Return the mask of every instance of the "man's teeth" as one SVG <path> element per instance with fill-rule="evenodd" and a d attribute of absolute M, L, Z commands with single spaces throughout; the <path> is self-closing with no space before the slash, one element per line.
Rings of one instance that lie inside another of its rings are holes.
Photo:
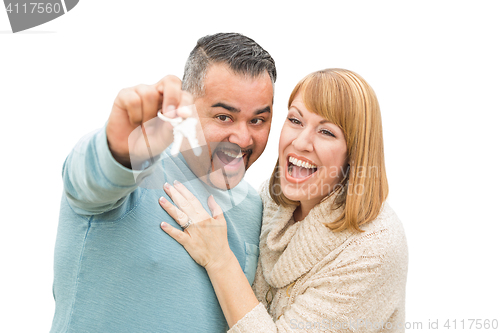
<path fill-rule="evenodd" d="M 237 155 L 228 151 L 221 151 L 228 156 L 232 157 L 233 158 L 240 158 L 244 155 L 241 152 L 238 154 Z"/>
<path fill-rule="evenodd" d="M 302 161 L 296 158 L 292 157 L 289 158 L 290 163 L 291 163 L 297 166 L 309 169 L 316 168 L 317 168 L 317 166 L 313 164 L 307 163 L 309 162 Z"/>

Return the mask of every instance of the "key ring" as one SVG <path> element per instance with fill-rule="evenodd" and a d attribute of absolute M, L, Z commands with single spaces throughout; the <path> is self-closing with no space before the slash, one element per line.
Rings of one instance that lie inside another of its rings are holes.
<path fill-rule="evenodd" d="M 173 127 L 174 141 L 171 149 L 171 153 L 174 157 L 179 153 L 183 138 L 186 137 L 193 151 L 196 156 L 200 156 L 202 151 L 197 139 L 196 134 L 196 130 L 197 120 L 194 118 L 187 118 L 183 120 L 181 117 L 171 118 L 165 117 L 159 109 L 157 116 L 162 120 L 170 123 Z"/>

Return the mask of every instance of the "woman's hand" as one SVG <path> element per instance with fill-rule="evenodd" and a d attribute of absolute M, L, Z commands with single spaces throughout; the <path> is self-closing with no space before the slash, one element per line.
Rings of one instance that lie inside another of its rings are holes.
<path fill-rule="evenodd" d="M 245 275 L 236 257 L 229 247 L 227 236 L 227 225 L 221 209 L 211 195 L 207 203 L 213 215 L 208 214 L 194 195 L 178 182 L 174 182 L 174 186 L 164 184 L 164 190 L 170 197 L 177 207 L 164 198 L 160 198 L 160 204 L 171 217 L 181 226 L 185 226 L 191 218 L 192 223 L 182 231 L 175 228 L 164 222 L 161 225 L 162 229 L 182 245 L 196 262 L 205 268 L 212 284 L 229 326 L 231 327 L 259 304 Z"/>
<path fill-rule="evenodd" d="M 165 222 L 161 222 L 161 228 L 168 234 L 183 246 L 193 259 L 200 265 L 208 269 L 223 265 L 233 255 L 228 243 L 227 236 L 227 227 L 225 219 L 221 209 L 211 195 L 208 200 L 208 205 L 212 213 L 212 217 L 207 213 L 197 198 L 183 185 L 179 182 L 175 181 L 173 186 L 167 183 L 163 186 L 165 191 L 176 205 L 171 204 L 168 200 L 162 197 L 159 201 L 164 210 L 181 226 L 185 226 L 190 219 L 192 223 L 182 231 L 175 228 Z"/>

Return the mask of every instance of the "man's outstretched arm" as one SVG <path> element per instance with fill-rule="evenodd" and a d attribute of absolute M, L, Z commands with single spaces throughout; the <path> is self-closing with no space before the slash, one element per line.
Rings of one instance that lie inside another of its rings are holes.
<path fill-rule="evenodd" d="M 111 113 L 105 128 L 83 138 L 76 146 L 67 158 L 64 164 L 63 171 L 64 190 L 70 204 L 77 213 L 87 215 L 99 214 L 114 209 L 122 204 L 125 197 L 136 189 L 140 180 L 152 172 L 152 167 L 135 177 L 132 168 L 138 170 L 138 166 L 151 164 L 155 157 L 168 147 L 173 140 L 172 127 L 168 122 L 161 121 L 156 117 L 159 109 L 168 117 L 188 117 L 189 109 L 185 108 L 175 111 L 180 107 L 193 104 L 192 97 L 188 93 L 181 90 L 181 81 L 173 76 L 167 76 L 154 85 L 141 85 L 121 90 L 114 102 Z"/>

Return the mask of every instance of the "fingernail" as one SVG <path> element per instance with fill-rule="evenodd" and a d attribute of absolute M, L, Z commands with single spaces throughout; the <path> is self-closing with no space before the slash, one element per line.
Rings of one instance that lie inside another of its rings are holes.
<path fill-rule="evenodd" d="M 214 200 L 213 195 L 210 195 L 207 201 L 209 206 L 210 211 L 212 214 L 213 217 L 214 215 L 214 211 L 211 206 L 213 205 Z"/>
<path fill-rule="evenodd" d="M 192 112 L 189 106 L 183 106 L 177 110 L 177 113 L 181 114 L 184 117 L 188 117 L 192 115 Z"/>
<path fill-rule="evenodd" d="M 176 116 L 176 110 L 175 106 L 171 105 L 168 105 L 164 113 L 165 116 L 169 118 L 175 118 Z"/>
<path fill-rule="evenodd" d="M 164 184 L 164 188 L 167 189 L 171 188 L 170 187 L 170 183 L 169 185 L 168 182 Z"/>
<path fill-rule="evenodd" d="M 161 225 L 162 228 L 167 228 L 168 226 L 169 225 L 165 222 L 162 222 Z"/>
<path fill-rule="evenodd" d="M 172 118 L 172 119 L 176 117 L 176 112 L 174 111 L 169 111 L 165 113 L 164 116 L 168 118 Z"/>
<path fill-rule="evenodd" d="M 164 197 L 160 197 L 160 203 L 165 204 L 167 201 Z"/>
<path fill-rule="evenodd" d="M 174 180 L 173 184 L 175 185 L 173 186 L 178 185 L 181 183 L 176 180 Z"/>

